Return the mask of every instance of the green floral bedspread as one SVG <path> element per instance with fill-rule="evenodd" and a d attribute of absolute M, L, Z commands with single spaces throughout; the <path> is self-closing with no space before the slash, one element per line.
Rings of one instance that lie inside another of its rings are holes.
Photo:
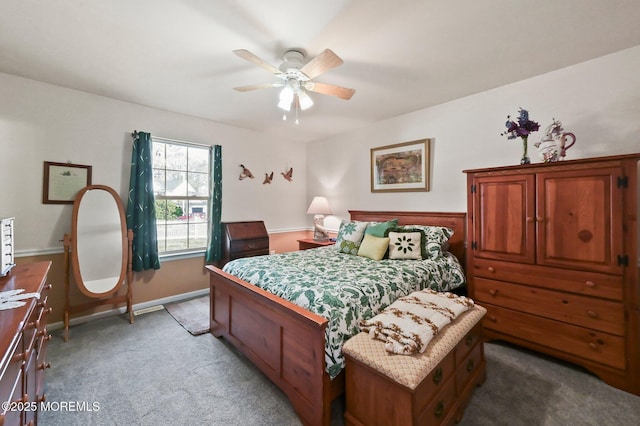
<path fill-rule="evenodd" d="M 342 345 L 350 337 L 358 333 L 360 321 L 371 318 L 400 297 L 427 287 L 439 291 L 447 291 L 463 285 L 465 281 L 464 273 L 457 259 L 449 252 L 435 260 L 387 260 L 375 261 L 368 258 L 338 252 L 334 246 L 294 252 L 237 259 L 226 264 L 223 269 L 229 273 L 326 318 L 329 322 L 326 332 L 325 349 L 326 369 L 332 380 L 343 367 Z"/>

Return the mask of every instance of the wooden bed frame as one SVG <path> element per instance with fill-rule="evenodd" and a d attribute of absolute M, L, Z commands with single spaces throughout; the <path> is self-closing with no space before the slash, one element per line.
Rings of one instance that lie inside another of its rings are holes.
<path fill-rule="evenodd" d="M 331 421 L 331 401 L 344 392 L 344 372 L 331 381 L 325 370 L 325 330 L 328 320 L 229 274 L 214 266 L 207 265 L 210 275 L 210 317 L 211 333 L 217 337 L 224 337 L 246 356 L 287 395 L 294 409 L 304 424 L 329 426 Z M 400 212 L 388 211 L 350 211 L 351 219 L 362 221 L 384 221 L 397 218 L 400 225 L 418 224 L 448 227 L 454 229 L 455 234 L 449 241 L 451 251 L 465 266 L 465 213 Z"/>

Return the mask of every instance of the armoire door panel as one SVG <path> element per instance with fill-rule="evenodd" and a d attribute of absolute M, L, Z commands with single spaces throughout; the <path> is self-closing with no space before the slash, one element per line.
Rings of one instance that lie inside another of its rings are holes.
<path fill-rule="evenodd" d="M 622 268 L 617 262 L 617 256 L 622 254 L 622 192 L 615 186 L 616 178 L 621 172 L 617 167 L 595 170 L 587 176 L 582 172 L 577 171 L 542 173 L 537 174 L 538 200 L 537 212 L 539 218 L 537 232 L 538 243 L 537 264 L 558 266 L 616 274 L 622 274 Z"/>
<path fill-rule="evenodd" d="M 475 183 L 475 190 L 474 217 L 476 218 L 474 230 L 474 242 L 475 256 L 492 259 L 534 263 L 535 259 L 534 221 L 533 216 L 535 207 L 534 188 L 535 181 L 533 175 L 515 176 L 509 179 L 490 177 L 478 178 Z"/>

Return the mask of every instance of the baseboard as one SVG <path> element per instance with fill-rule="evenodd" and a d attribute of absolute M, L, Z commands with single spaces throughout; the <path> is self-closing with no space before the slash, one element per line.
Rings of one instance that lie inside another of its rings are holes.
<path fill-rule="evenodd" d="M 139 312 L 139 314 L 153 311 L 156 306 L 160 310 L 162 305 L 205 295 L 209 293 L 209 289 L 203 289 L 190 292 L 153 300 L 132 305 L 134 313 Z M 84 316 L 73 318 L 69 321 L 70 326 L 76 325 L 95 320 L 118 315 L 126 313 L 126 306 L 115 309 L 100 312 Z M 60 321 L 46 325 L 48 330 L 54 330 L 64 328 L 64 321 Z"/>

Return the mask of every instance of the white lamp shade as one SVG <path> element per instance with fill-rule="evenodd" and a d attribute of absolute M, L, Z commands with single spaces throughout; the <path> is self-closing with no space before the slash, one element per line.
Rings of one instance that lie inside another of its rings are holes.
<path fill-rule="evenodd" d="M 294 97 L 294 92 L 289 85 L 286 85 L 281 91 L 279 96 L 279 100 L 278 107 L 286 111 L 290 111 L 291 107 Z"/>
<path fill-rule="evenodd" d="M 314 104 L 312 99 L 304 90 L 300 90 L 298 93 L 298 97 L 300 105 L 300 107 L 303 111 L 308 109 L 309 108 Z"/>
<path fill-rule="evenodd" d="M 323 215 L 328 214 L 332 214 L 332 211 L 329 205 L 328 201 L 326 197 L 321 197 L 317 196 L 313 198 L 313 199 L 307 211 L 307 214 L 321 214 Z"/>

